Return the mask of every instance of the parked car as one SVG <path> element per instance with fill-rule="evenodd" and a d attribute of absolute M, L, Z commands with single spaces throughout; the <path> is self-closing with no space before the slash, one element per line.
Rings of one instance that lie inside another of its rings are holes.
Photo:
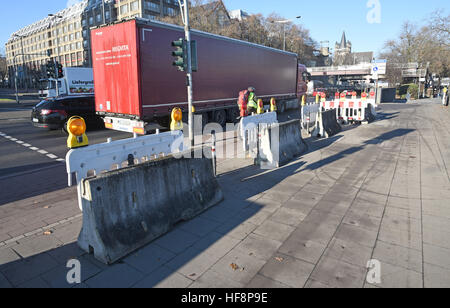
<path fill-rule="evenodd" d="M 84 118 L 88 127 L 93 126 L 98 127 L 103 126 L 103 120 L 95 114 L 95 97 L 92 95 L 87 95 L 85 96 L 70 96 L 48 99 L 42 101 L 33 108 L 31 114 L 31 119 L 32 123 L 35 127 L 51 129 L 49 130 L 65 129 L 66 122 L 73 116 L 80 116 Z"/>

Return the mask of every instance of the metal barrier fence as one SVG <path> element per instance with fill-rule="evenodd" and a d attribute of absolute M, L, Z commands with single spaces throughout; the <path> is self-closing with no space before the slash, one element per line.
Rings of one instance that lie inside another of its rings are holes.
<path fill-rule="evenodd" d="M 137 163 L 144 162 L 167 156 L 171 154 L 182 152 L 184 149 L 184 136 L 182 131 L 173 131 L 145 136 L 113 141 L 109 139 L 107 143 L 92 145 L 83 148 L 73 149 L 68 152 L 66 156 L 66 165 L 68 176 L 68 185 L 72 187 L 72 180 L 73 174 L 75 174 L 78 187 L 79 204 L 81 210 L 80 190 L 81 180 L 89 176 L 94 176 L 106 171 L 115 170 Z"/>

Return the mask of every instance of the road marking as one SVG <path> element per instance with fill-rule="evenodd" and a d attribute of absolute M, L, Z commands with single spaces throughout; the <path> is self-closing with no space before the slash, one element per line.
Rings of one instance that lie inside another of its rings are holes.
<path fill-rule="evenodd" d="M 45 150 L 35 147 L 30 144 L 12 137 L 2 132 L 0 132 L 0 137 L 4 137 L 4 138 L 17 143 L 18 144 L 22 145 L 27 148 L 40 154 L 45 155 L 49 158 L 55 160 L 55 161 L 65 163 L 65 159 L 60 158 L 57 156 Z"/>

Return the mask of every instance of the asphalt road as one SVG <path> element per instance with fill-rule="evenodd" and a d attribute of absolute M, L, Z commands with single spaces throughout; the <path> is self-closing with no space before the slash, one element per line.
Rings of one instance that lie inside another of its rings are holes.
<path fill-rule="evenodd" d="M 66 144 L 67 136 L 62 130 L 51 131 L 33 127 L 30 118 L 32 104 L 18 105 L 13 102 L 2 100 L 0 104 L 0 185 L 2 192 L 0 199 L 1 204 L 29 197 L 63 188 L 67 183 L 67 178 L 64 161 L 66 155 L 68 151 Z M 102 129 L 88 130 L 87 134 L 91 145 L 106 142 L 107 138 L 117 140 L 131 137 L 130 133 L 125 133 Z"/>

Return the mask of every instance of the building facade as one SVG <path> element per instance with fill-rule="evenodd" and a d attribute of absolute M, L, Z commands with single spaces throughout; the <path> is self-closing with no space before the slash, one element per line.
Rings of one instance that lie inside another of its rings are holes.
<path fill-rule="evenodd" d="M 55 60 L 66 67 L 92 67 L 90 28 L 120 20 L 138 17 L 152 19 L 169 15 L 173 15 L 179 12 L 177 0 L 85 0 L 21 29 L 12 34 L 5 47 L 10 85 L 12 87 L 14 80 L 13 76 L 17 75 L 18 87 L 37 87 L 40 78 L 44 78 L 45 67 L 49 60 Z"/>
<path fill-rule="evenodd" d="M 166 16 L 174 16 L 179 14 L 179 7 L 178 0 L 117 0 L 115 5 L 117 12 L 117 20 L 129 19 L 137 17 L 151 20 Z"/>

